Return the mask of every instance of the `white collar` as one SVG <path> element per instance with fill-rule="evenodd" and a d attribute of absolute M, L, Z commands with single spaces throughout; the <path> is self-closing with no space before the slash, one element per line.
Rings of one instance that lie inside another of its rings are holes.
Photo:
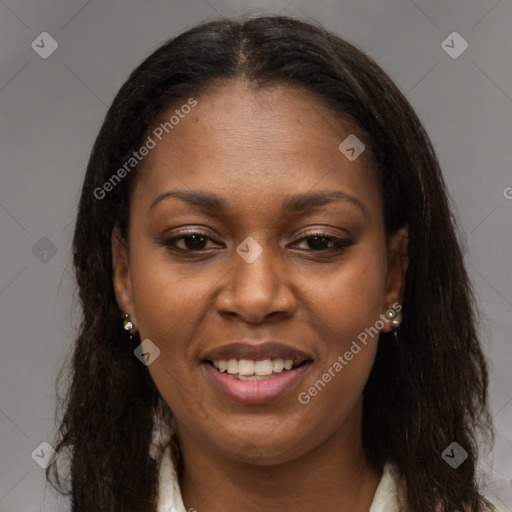
<path fill-rule="evenodd" d="M 187 512 L 184 506 L 175 469 L 171 457 L 171 448 L 169 444 L 165 449 L 160 464 L 159 487 L 159 496 L 157 508 L 157 512 Z M 397 468 L 389 462 L 384 467 L 383 474 L 379 483 L 371 506 L 369 512 L 401 512 L 398 491 L 399 474 Z"/>

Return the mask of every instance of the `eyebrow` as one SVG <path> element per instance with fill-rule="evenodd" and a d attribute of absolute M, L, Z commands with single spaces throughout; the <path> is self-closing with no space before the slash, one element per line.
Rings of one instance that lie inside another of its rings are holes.
<path fill-rule="evenodd" d="M 366 211 L 360 200 L 355 196 L 339 190 L 322 190 L 292 195 L 283 202 L 282 208 L 283 214 L 298 213 L 306 210 L 320 207 L 336 201 L 346 201 L 356 206 L 366 215 Z M 215 211 L 224 212 L 229 210 L 229 205 L 222 197 L 215 194 L 197 190 L 173 190 L 161 194 L 153 201 L 148 210 L 148 214 L 158 203 L 169 198 L 177 198 L 196 206 Z"/>

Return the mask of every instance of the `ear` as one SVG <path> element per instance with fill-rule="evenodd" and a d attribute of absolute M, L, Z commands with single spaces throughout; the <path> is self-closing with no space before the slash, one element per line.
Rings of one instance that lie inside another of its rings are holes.
<path fill-rule="evenodd" d="M 113 279 L 113 284 L 117 302 L 119 307 L 123 313 L 129 314 L 134 325 L 137 326 L 135 315 L 133 302 L 131 276 L 127 241 L 122 237 L 117 225 L 113 230 L 111 236 L 112 259 Z"/>
<path fill-rule="evenodd" d="M 394 233 L 389 241 L 388 260 L 388 267 L 385 296 L 383 307 L 384 311 L 391 307 L 398 312 L 401 310 L 405 285 L 405 278 L 409 260 L 408 255 L 408 226 L 405 226 Z M 388 333 L 391 329 L 391 323 L 386 320 L 386 325 L 382 330 Z"/>

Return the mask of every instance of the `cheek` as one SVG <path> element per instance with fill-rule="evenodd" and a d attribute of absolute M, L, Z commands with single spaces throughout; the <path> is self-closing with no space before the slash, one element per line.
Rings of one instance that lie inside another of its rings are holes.
<path fill-rule="evenodd" d="M 163 345 L 171 345 L 178 348 L 179 340 L 178 334 L 187 332 L 187 327 L 194 316 L 194 312 L 199 310 L 208 298 L 209 293 L 219 279 L 219 275 L 211 272 L 201 272 L 191 264 L 171 264 L 164 248 L 141 247 L 133 250 L 131 263 L 134 307 L 141 335 Z"/>
<path fill-rule="evenodd" d="M 162 257 L 163 250 L 156 250 L 151 254 L 147 251 L 135 252 L 132 259 L 134 304 L 141 339 L 150 339 L 160 350 L 159 356 L 148 367 L 151 377 L 160 393 L 175 415 L 193 429 L 198 420 L 206 414 L 206 410 L 202 407 L 204 390 L 201 386 L 196 386 L 191 371 L 198 362 L 194 357 L 193 347 L 190 342 L 197 327 L 198 317 L 208 299 L 208 292 L 214 285 L 214 279 L 206 277 L 199 279 L 194 277 L 197 271 L 187 270 L 186 266 L 172 265 Z"/>
<path fill-rule="evenodd" d="M 359 294 L 356 299 L 351 291 L 326 304 L 325 314 L 318 317 L 317 332 L 324 341 L 325 350 L 315 366 L 315 370 L 298 391 L 297 401 L 302 411 L 298 411 L 301 421 L 301 428 L 305 431 L 310 431 L 320 438 L 329 436 L 342 424 L 346 423 L 348 418 L 352 418 L 356 423 L 349 423 L 356 431 L 360 428 L 357 423 L 359 416 L 355 411 L 361 404 L 363 390 L 372 368 L 377 350 L 379 334 L 375 326 L 375 315 L 379 315 L 377 304 L 372 286 L 366 290 L 359 288 Z M 366 300 L 362 300 L 363 291 L 367 291 Z"/>
<path fill-rule="evenodd" d="M 360 251 L 338 269 L 323 278 L 321 282 L 316 278 L 314 286 L 310 286 L 304 296 L 304 300 L 311 313 L 310 317 L 315 319 L 317 329 L 323 339 L 328 340 L 329 352 L 332 359 L 333 350 L 342 353 L 349 348 L 352 340 L 357 338 L 361 333 L 375 325 L 383 312 L 382 303 L 385 291 L 386 270 L 385 261 L 378 257 L 379 251 L 375 249 L 371 251 Z"/>
<path fill-rule="evenodd" d="M 150 339 L 160 350 L 159 356 L 148 368 L 152 378 L 165 400 L 176 414 L 183 418 L 205 414 L 205 409 L 201 407 L 205 389 L 197 384 L 195 372 L 200 366 L 197 358 L 198 344 L 202 342 L 206 334 L 203 329 L 201 338 L 197 333 L 200 325 L 209 323 L 206 315 L 211 313 L 212 296 L 226 270 L 220 272 L 206 265 L 199 270 L 200 264 L 181 263 L 171 262 L 164 248 L 152 247 L 150 241 L 132 248 L 131 261 L 134 307 L 141 339 Z"/>
<path fill-rule="evenodd" d="M 344 265 L 324 279 L 322 284 L 317 279 L 307 292 L 308 322 L 314 321 L 313 330 L 323 342 L 323 348 L 320 352 L 315 371 L 307 381 L 302 391 L 307 395 L 301 403 L 307 401 L 318 413 L 326 407 L 333 409 L 340 418 L 347 414 L 361 394 L 374 362 L 380 331 L 383 326 L 381 315 L 385 312 L 381 309 L 385 285 L 385 261 L 378 257 L 379 252 L 375 248 L 371 251 L 362 251 Z"/>

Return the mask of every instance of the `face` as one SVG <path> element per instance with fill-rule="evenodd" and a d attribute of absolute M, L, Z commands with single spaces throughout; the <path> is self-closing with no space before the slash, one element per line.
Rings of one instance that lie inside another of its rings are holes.
<path fill-rule="evenodd" d="M 169 130 L 143 160 L 131 200 L 128 250 L 120 243 L 115 230 L 112 237 L 115 292 L 121 311 L 129 313 L 143 340 L 149 339 L 161 352 L 148 367 L 153 380 L 175 416 L 180 436 L 192 438 L 210 452 L 241 458 L 257 454 L 259 463 L 278 463 L 298 457 L 335 435 L 348 437 L 360 435 L 362 392 L 374 361 L 378 336 L 364 336 L 365 328 L 388 332 L 392 326 L 382 316 L 391 304 L 400 301 L 405 267 L 399 254 L 405 250 L 406 230 L 392 236 L 387 254 L 382 202 L 377 180 L 367 151 L 351 162 L 337 147 L 351 132 L 350 127 L 308 93 L 282 85 L 253 92 L 240 83 L 230 82 L 195 97 L 198 103 Z M 267 373 L 270 363 L 272 374 L 243 381 L 236 374 Z M 293 360 L 294 368 L 279 370 L 287 359 Z M 233 359 L 224 373 L 220 361 Z M 174 113 L 174 108 L 161 117 L 164 122 Z M 279 343 L 261 347 L 268 340 Z M 225 348 L 236 341 L 243 345 Z"/>

